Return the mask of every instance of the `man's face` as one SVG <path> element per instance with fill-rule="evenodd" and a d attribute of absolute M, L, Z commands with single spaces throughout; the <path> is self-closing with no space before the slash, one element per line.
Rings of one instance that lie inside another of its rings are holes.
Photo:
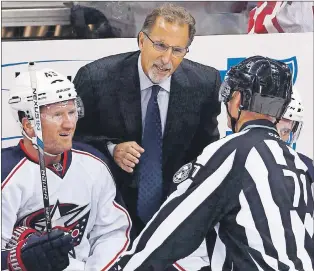
<path fill-rule="evenodd" d="M 287 142 L 289 139 L 289 137 L 294 125 L 294 121 L 283 118 L 278 122 L 276 126 L 278 131 L 279 135 L 283 141 Z"/>
<path fill-rule="evenodd" d="M 170 76 L 177 68 L 183 59 L 184 56 L 180 57 L 174 56 L 172 53 L 172 48 L 170 48 L 164 52 L 156 50 L 153 46 L 153 43 L 147 38 L 143 32 L 141 32 L 139 38 L 139 45 L 141 52 L 141 62 L 143 69 L 144 73 L 148 76 L 153 83 L 158 84 Z M 172 23 L 168 22 L 162 17 L 158 17 L 152 29 L 151 28 L 151 33 L 147 33 L 150 38 L 155 42 L 162 42 L 168 46 L 174 46 L 183 48 L 187 47 L 189 39 L 189 29 L 187 24 L 180 25 L 177 23 Z"/>
<path fill-rule="evenodd" d="M 75 131 L 77 120 L 77 112 L 74 100 L 69 100 L 71 101 L 57 103 L 41 107 L 41 119 L 43 135 L 43 139 L 45 147 L 44 150 L 49 153 L 54 154 L 59 154 L 71 149 L 72 145 L 72 139 Z"/>

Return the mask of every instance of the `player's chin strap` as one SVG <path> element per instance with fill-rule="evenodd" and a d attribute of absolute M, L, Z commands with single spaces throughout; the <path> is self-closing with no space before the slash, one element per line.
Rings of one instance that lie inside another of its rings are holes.
<path fill-rule="evenodd" d="M 279 123 L 280 119 L 281 118 L 276 118 L 276 122 L 275 120 L 274 125 L 277 125 Z"/>
<path fill-rule="evenodd" d="M 32 137 L 32 138 L 27 135 L 27 134 L 24 130 L 23 128 L 22 130 L 22 135 L 26 137 L 27 139 L 31 141 L 33 146 L 36 150 L 38 149 L 36 141 L 36 137 Z M 47 152 L 44 151 L 45 155 L 52 157 L 55 157 L 61 154 L 63 153 L 57 154 L 51 154 Z"/>
<path fill-rule="evenodd" d="M 241 115 L 241 111 L 242 112 L 240 108 L 242 107 L 241 105 L 239 109 L 238 110 L 238 117 L 236 118 L 232 117 L 228 109 L 228 106 L 226 102 L 225 101 L 226 110 L 228 115 L 229 115 L 231 122 L 231 128 L 233 133 L 237 132 L 236 131 L 235 128 L 236 124 L 239 119 Z"/>

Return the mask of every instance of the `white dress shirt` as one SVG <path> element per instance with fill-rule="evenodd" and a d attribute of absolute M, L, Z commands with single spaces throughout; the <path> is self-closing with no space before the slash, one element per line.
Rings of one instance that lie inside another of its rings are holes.
<path fill-rule="evenodd" d="M 138 69 L 140 85 L 141 97 L 141 102 L 142 128 L 143 126 L 142 132 L 144 132 L 146 114 L 148 102 L 151 96 L 152 86 L 154 85 L 144 72 L 142 67 L 141 60 L 141 53 L 138 59 Z M 165 127 L 167 115 L 168 107 L 170 92 L 171 76 L 170 76 L 159 84 L 161 88 L 158 94 L 157 99 L 159 107 L 162 129 L 162 134 L 164 134 Z M 113 157 L 113 151 L 116 144 L 112 143 L 113 142 L 108 142 L 108 148 L 110 153 Z"/>

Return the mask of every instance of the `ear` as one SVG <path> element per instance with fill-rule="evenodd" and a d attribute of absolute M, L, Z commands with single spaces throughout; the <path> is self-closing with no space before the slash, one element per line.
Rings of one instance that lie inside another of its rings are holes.
<path fill-rule="evenodd" d="M 138 43 L 140 50 L 142 50 L 145 39 L 145 36 L 143 32 L 140 32 L 138 38 Z"/>
<path fill-rule="evenodd" d="M 233 99 L 234 105 L 236 108 L 240 108 L 241 104 L 241 94 L 242 96 L 241 92 L 237 91 L 234 92 L 234 96 Z"/>
<path fill-rule="evenodd" d="M 23 129 L 27 134 L 28 136 L 33 137 L 35 135 L 34 130 L 32 126 L 30 121 L 26 118 L 28 117 L 24 117 L 22 120 L 22 125 Z"/>

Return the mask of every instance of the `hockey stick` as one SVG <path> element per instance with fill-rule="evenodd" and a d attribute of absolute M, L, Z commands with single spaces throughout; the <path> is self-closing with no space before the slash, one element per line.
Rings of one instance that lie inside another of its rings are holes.
<path fill-rule="evenodd" d="M 44 207 L 44 214 L 47 232 L 50 233 L 52 228 L 51 223 L 50 210 L 49 197 L 47 180 L 47 176 L 45 163 L 44 156 L 44 146 L 42 132 L 40 113 L 40 109 L 38 103 L 37 83 L 35 67 L 34 62 L 30 62 L 28 67 L 29 69 L 31 83 L 31 87 L 33 90 L 34 115 L 33 117 L 35 125 L 34 126 L 36 141 L 35 143 L 38 149 L 40 172 L 42 188 L 43 199 Z"/>

